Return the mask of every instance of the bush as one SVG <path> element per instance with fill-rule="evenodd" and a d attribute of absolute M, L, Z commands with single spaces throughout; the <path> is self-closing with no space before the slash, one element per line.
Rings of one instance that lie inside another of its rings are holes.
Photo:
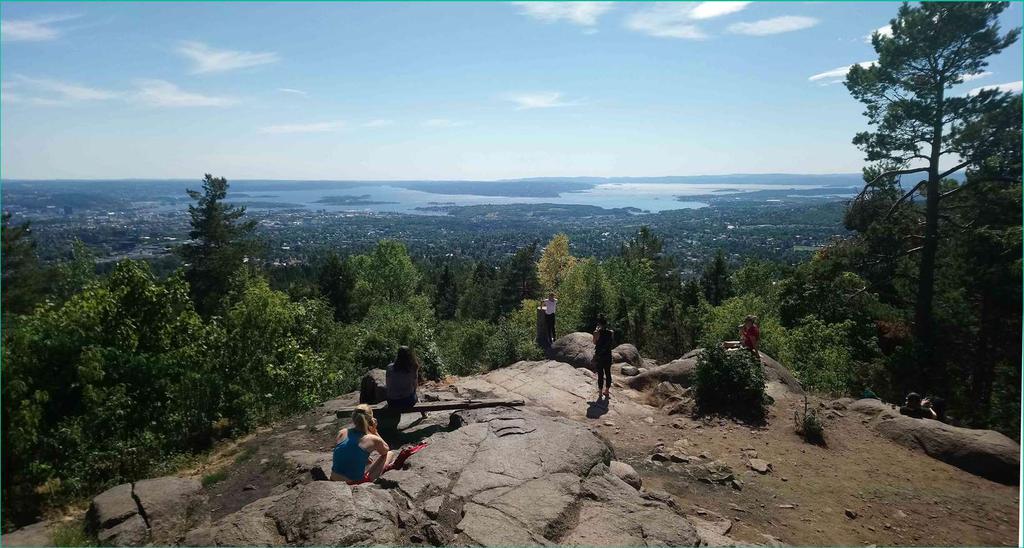
<path fill-rule="evenodd" d="M 209 487 L 226 479 L 229 473 L 225 470 L 220 470 L 204 475 L 202 478 L 201 483 L 203 487 Z"/>
<path fill-rule="evenodd" d="M 446 373 L 463 376 L 475 374 L 483 368 L 486 362 L 487 350 L 496 330 L 495 326 L 488 322 L 480 320 L 469 320 L 467 321 L 452 321 L 442 323 L 438 331 L 438 348 L 441 356 L 446 366 Z"/>
<path fill-rule="evenodd" d="M 749 352 L 741 350 L 727 352 L 716 345 L 704 350 L 698 359 L 695 380 L 695 396 L 698 414 L 716 413 L 758 422 L 764 420 L 771 400 L 765 391 L 765 374 L 760 362 Z"/>
<path fill-rule="evenodd" d="M 506 366 L 519 361 L 540 359 L 543 355 L 540 349 L 534 343 L 536 332 L 536 313 L 534 303 L 526 301 L 517 313 L 503 317 L 499 322 L 487 347 L 485 361 L 490 369 Z"/>
<path fill-rule="evenodd" d="M 809 443 L 820 445 L 825 445 L 823 423 L 814 408 L 810 408 L 806 395 L 804 398 L 804 404 L 802 412 L 798 410 L 794 410 L 794 421 L 797 434 L 804 438 Z"/>
<path fill-rule="evenodd" d="M 797 327 L 788 330 L 786 338 L 776 358 L 792 371 L 806 388 L 836 394 L 849 394 L 854 388 L 855 375 L 852 351 L 847 345 L 853 322 L 848 320 L 837 324 L 829 324 L 810 316 L 803 319 Z"/>

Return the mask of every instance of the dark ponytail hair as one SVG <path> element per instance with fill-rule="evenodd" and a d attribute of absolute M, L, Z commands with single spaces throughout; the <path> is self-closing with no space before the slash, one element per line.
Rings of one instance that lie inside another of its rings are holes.
<path fill-rule="evenodd" d="M 419 370 L 419 363 L 413 351 L 407 346 L 404 345 L 399 347 L 395 361 L 395 369 L 400 371 Z"/>
<path fill-rule="evenodd" d="M 607 321 L 606 317 L 603 313 L 599 313 L 596 320 L 596 323 L 598 327 L 603 328 L 607 327 Z"/>

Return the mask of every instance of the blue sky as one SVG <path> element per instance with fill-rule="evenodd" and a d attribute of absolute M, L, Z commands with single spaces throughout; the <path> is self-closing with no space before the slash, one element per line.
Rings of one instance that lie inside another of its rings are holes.
<path fill-rule="evenodd" d="M 820 173 L 860 171 L 863 157 L 849 141 L 866 126 L 861 107 L 839 82 L 844 67 L 877 58 L 865 37 L 895 16 L 898 3 L 528 3 L 3 3 L 0 49 L 0 169 L 4 178 L 195 178 L 209 172 L 236 179 L 489 179 L 544 176 L 641 176 L 779 172 Z M 957 90 L 1002 84 L 1020 90 L 1022 59 L 1020 42 L 992 60 L 987 71 Z M 1003 13 L 1004 29 L 1020 25 L 1020 3 Z"/>

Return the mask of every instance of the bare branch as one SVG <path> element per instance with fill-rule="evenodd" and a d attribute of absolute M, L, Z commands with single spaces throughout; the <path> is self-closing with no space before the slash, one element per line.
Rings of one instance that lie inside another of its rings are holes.
<path fill-rule="evenodd" d="M 965 167 L 971 163 L 970 161 L 965 161 L 950 169 L 938 175 L 938 177 L 940 180 L 956 172 Z"/>
<path fill-rule="evenodd" d="M 866 183 L 864 187 L 854 200 L 856 202 L 863 198 L 864 195 L 867 190 L 872 187 L 880 180 L 884 178 L 893 176 L 924 172 L 928 171 L 930 168 L 915 168 L 911 169 L 893 170 L 880 174 L 867 183 Z"/>
<path fill-rule="evenodd" d="M 901 204 L 903 202 L 915 194 L 928 180 L 922 180 L 912 188 L 894 203 L 890 208 L 887 213 L 885 217 L 887 219 L 896 211 Z"/>

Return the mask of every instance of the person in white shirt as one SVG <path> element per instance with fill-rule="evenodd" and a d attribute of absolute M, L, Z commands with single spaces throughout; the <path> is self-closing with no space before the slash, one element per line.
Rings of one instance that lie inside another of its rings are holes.
<path fill-rule="evenodd" d="M 548 298 L 541 302 L 545 312 L 545 317 L 549 341 L 553 342 L 556 338 L 555 331 L 555 316 L 557 304 L 558 301 L 553 292 L 548 294 Z"/>

